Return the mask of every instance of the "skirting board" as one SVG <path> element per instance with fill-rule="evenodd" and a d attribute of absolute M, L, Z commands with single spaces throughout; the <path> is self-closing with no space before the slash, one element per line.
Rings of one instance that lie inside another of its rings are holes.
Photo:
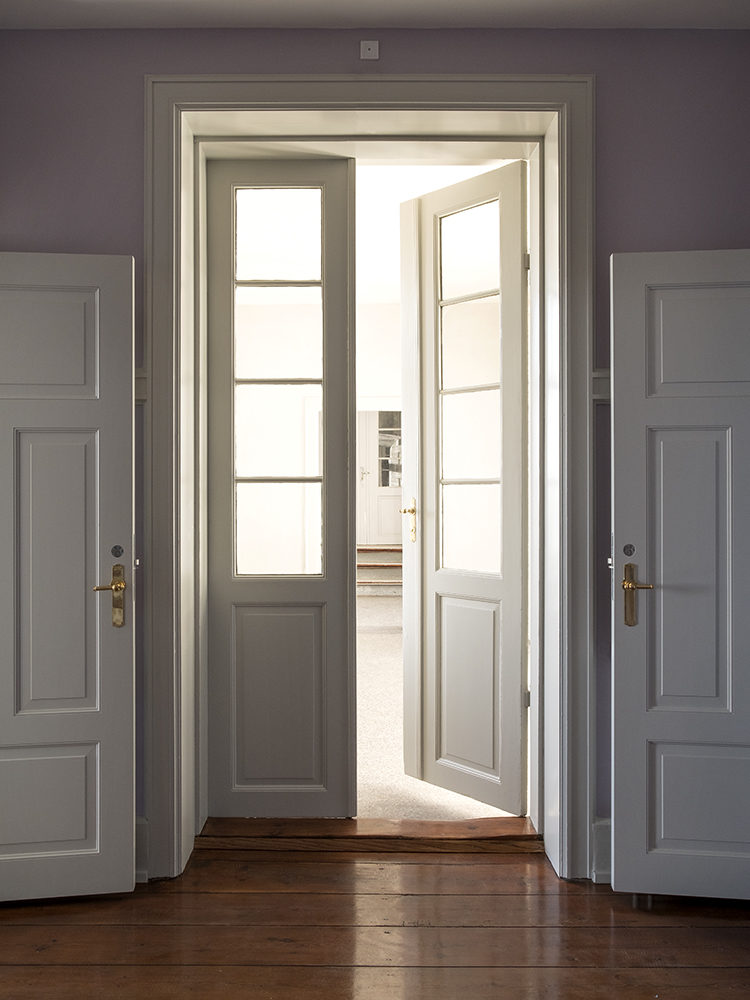
<path fill-rule="evenodd" d="M 135 853 L 136 883 L 143 883 L 148 882 L 149 835 L 149 824 L 147 819 L 143 817 L 137 817 L 135 831 Z"/>
<path fill-rule="evenodd" d="M 592 862 L 592 882 L 611 884 L 611 821 L 608 817 L 594 820 L 592 828 L 593 857 Z"/>

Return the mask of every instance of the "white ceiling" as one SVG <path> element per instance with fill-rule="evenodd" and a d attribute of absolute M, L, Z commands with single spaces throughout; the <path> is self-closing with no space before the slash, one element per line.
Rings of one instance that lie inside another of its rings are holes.
<path fill-rule="evenodd" d="M 2 0 L 0 7 L 0 28 L 46 28 L 301 27 L 338 28 L 438 27 L 559 28 L 717 28 L 750 29 L 750 0 Z"/>

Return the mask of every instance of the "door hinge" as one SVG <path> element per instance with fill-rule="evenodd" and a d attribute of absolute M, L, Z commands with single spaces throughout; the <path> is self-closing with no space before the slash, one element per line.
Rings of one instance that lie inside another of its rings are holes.
<path fill-rule="evenodd" d="M 528 690 L 523 693 L 523 707 L 530 708 L 531 702 L 531 692 Z"/>
<path fill-rule="evenodd" d="M 530 253 L 525 253 L 523 256 L 523 265 L 526 270 L 529 270 L 531 265 L 531 257 Z"/>

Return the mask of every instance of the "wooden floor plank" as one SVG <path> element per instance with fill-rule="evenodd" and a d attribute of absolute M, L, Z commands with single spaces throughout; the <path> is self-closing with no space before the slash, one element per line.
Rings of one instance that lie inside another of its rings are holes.
<path fill-rule="evenodd" d="M 399 850 L 395 840 L 385 851 L 374 847 L 370 850 L 351 849 L 347 847 L 338 851 L 328 849 L 314 850 L 307 845 L 301 850 L 293 847 L 282 849 L 276 844 L 267 850 L 268 841 L 261 841 L 262 847 L 250 847 L 243 841 L 234 846 L 221 847 L 217 850 L 207 847 L 194 851 L 193 860 L 242 861 L 247 863 L 279 860 L 282 854 L 284 863 L 313 862 L 323 865 L 327 863 L 356 862 L 362 864 L 380 864 L 385 863 L 451 865 L 516 865 L 520 857 L 527 856 L 543 867 L 550 864 L 542 851 L 494 851 L 478 855 L 470 851 L 441 850 L 437 851 Z"/>
<path fill-rule="evenodd" d="M 122 1000 L 231 1000 L 425 1000 L 455 1000 L 463 996 L 475 1000 L 650 1000 L 656 996 L 661 1000 L 737 1000 L 750 997 L 750 976 L 731 970 L 690 970 L 488 969 L 322 969 L 210 967 L 192 966 L 155 967 L 143 965 L 127 967 L 89 967 L 31 966 L 0 969 L 0 996 L 14 1000 L 76 1000 L 115 997 Z"/>
<path fill-rule="evenodd" d="M 14 904 L 0 907 L 0 925 L 35 926 L 48 924 L 89 925 L 144 925 L 297 926 L 554 927 L 638 927 L 741 926 L 750 927 L 750 908 L 743 905 L 734 907 L 703 900 L 658 899 L 651 911 L 633 909 L 628 895 L 604 894 L 441 895 L 281 893 L 154 893 L 142 887 L 130 896 L 41 904 Z"/>
<path fill-rule="evenodd" d="M 488 968 L 517 967 L 631 968 L 702 967 L 726 968 L 747 966 L 750 961 L 750 930 L 746 928 L 660 928 L 657 935 L 649 928 L 574 928 L 294 927 L 140 926 L 85 928 L 66 925 L 38 926 L 32 939 L 26 927 L 4 926 L 0 966 L 37 964 L 76 965 L 190 964 L 223 966 L 382 967 L 465 967 Z"/>
<path fill-rule="evenodd" d="M 282 859 L 260 863 L 243 860 L 206 859 L 197 852 L 181 879 L 159 884 L 159 890 L 169 893 L 202 890 L 226 892 L 294 892 L 443 894 L 502 894 L 523 892 L 540 893 L 584 893 L 592 891 L 590 884 L 559 881 L 549 863 L 535 863 L 535 856 L 519 856 L 514 862 L 503 865 L 472 864 L 460 865 L 401 863 L 364 863 L 359 860 L 334 863 L 298 862 L 290 865 Z"/>
<path fill-rule="evenodd" d="M 453 839 L 500 838 L 505 837 L 539 839 L 532 823 L 527 817 L 493 817 L 470 820 L 447 820 L 443 821 L 390 819 L 283 819 L 208 818 L 198 840 L 207 837 L 264 837 L 281 839 L 296 838 L 376 838 Z"/>
<path fill-rule="evenodd" d="M 196 850 L 241 850 L 339 852 L 343 850 L 370 853 L 377 853 L 407 851 L 413 853 L 457 853 L 490 855 L 495 854 L 544 853 L 543 842 L 538 838 L 455 838 L 347 837 L 333 838 L 311 837 L 288 837 L 284 839 L 269 837 L 228 837 L 212 836 L 196 838 Z"/>

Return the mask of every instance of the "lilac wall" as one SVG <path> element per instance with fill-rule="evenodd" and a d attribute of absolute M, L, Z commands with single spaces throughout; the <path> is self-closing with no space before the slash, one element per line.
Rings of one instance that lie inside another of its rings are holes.
<path fill-rule="evenodd" d="M 612 251 L 750 247 L 750 199 L 746 192 L 750 145 L 747 98 L 750 93 L 750 32 L 596 31 L 367 31 L 184 31 L 0 32 L 0 250 L 132 253 L 138 261 L 138 331 L 142 326 L 144 74 L 310 73 L 478 73 L 595 74 L 597 91 L 596 131 L 597 365 L 608 363 L 608 258 Z M 358 39 L 373 36 L 381 40 L 381 61 L 361 63 L 358 57 Z M 599 810 L 608 811 L 607 767 L 602 765 Z M 606 615 L 602 615 L 600 672 L 606 677 Z M 608 754 L 606 706 L 602 705 L 601 757 Z"/>

